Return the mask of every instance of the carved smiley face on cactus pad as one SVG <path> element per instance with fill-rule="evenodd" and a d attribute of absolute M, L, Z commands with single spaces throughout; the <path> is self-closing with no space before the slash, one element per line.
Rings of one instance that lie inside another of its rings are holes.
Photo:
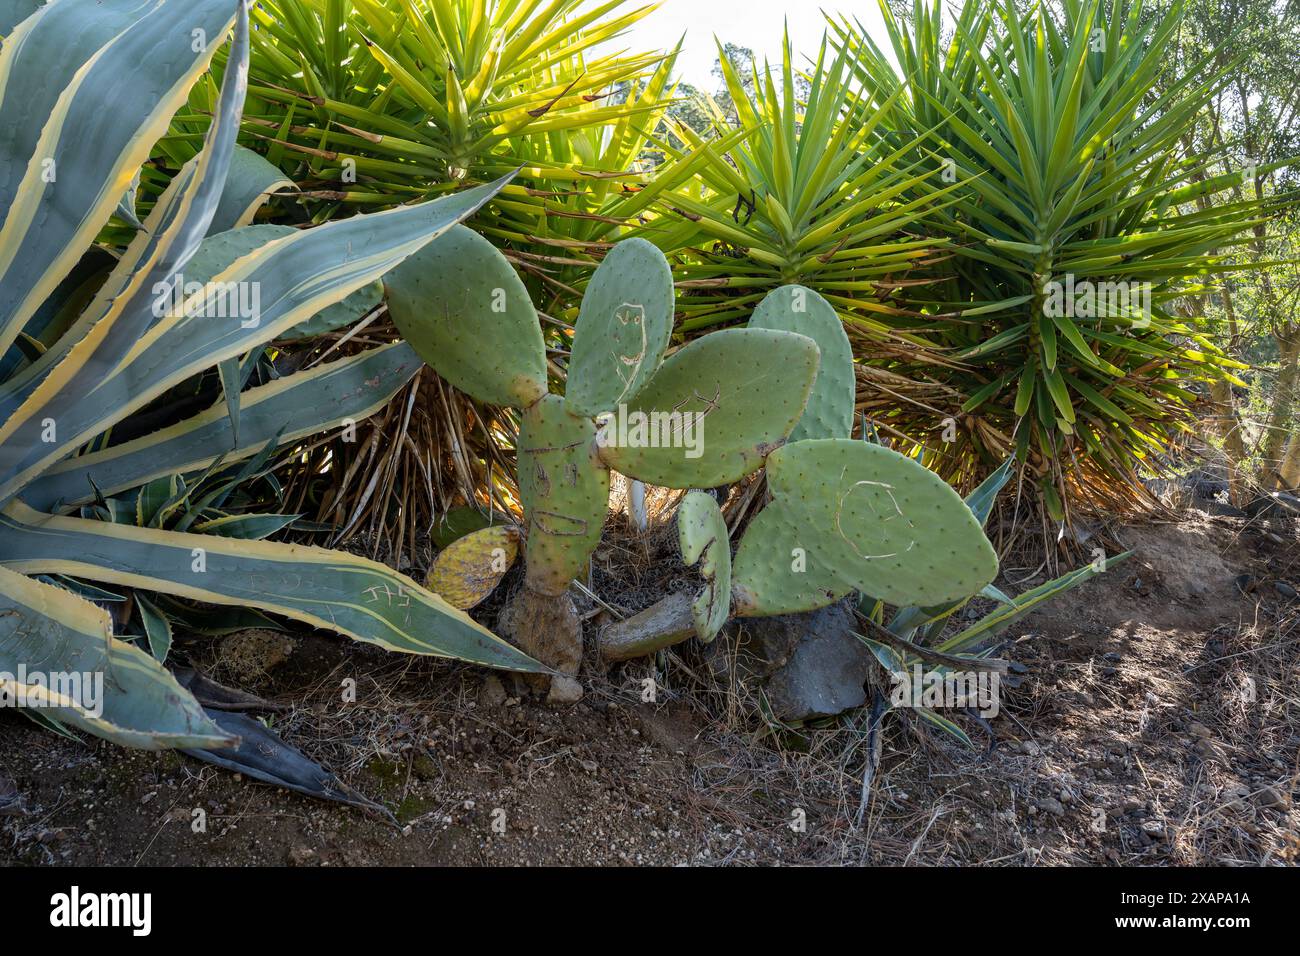
<path fill-rule="evenodd" d="M 590 279 L 579 313 L 569 365 L 566 399 L 574 411 L 592 418 L 613 410 L 639 393 L 659 367 L 671 333 L 674 305 L 674 291 L 671 270 L 661 251 L 643 239 L 630 239 L 616 244 Z"/>

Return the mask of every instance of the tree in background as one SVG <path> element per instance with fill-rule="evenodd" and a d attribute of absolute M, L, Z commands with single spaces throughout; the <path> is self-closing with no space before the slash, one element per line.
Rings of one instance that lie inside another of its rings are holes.
<path fill-rule="evenodd" d="M 1241 505 L 1249 496 L 1248 486 L 1254 482 L 1266 490 L 1300 485 L 1300 440 L 1296 438 L 1300 384 L 1300 270 L 1293 261 L 1300 257 L 1300 220 L 1293 211 L 1268 223 L 1258 223 L 1242 246 L 1219 251 L 1241 263 L 1268 262 L 1270 267 L 1256 271 L 1243 269 L 1217 285 L 1188 296 L 1184 308 L 1191 315 L 1205 315 L 1220 326 L 1230 354 L 1253 365 L 1244 405 L 1227 382 L 1216 382 L 1210 395 L 1215 411 L 1210 421 L 1227 459 L 1232 500 Z M 1192 0 L 1164 84 L 1177 83 L 1182 67 L 1207 55 L 1215 56 L 1217 68 L 1231 69 L 1231 77 L 1184 136 L 1189 157 L 1220 150 L 1229 158 L 1221 167 L 1200 173 L 1200 179 L 1244 169 L 1258 172 L 1230 190 L 1233 201 L 1279 195 L 1300 187 L 1300 169 L 1276 165 L 1300 155 L 1300 83 L 1300 4 L 1294 0 Z"/>

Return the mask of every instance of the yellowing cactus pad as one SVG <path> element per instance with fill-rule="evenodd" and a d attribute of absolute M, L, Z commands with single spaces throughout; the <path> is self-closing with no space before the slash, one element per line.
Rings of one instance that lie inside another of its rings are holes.
<path fill-rule="evenodd" d="M 519 534 L 514 528 L 498 526 L 474 532 L 456 540 L 437 556 L 425 585 L 457 609 L 468 610 L 478 605 L 490 595 L 517 559 L 519 548 Z"/>

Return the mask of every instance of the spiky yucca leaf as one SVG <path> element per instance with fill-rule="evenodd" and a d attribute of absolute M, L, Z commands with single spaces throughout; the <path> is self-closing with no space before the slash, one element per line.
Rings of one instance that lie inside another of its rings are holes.
<path fill-rule="evenodd" d="M 244 139 L 301 184 L 317 221 L 358 207 L 373 209 L 445 192 L 455 182 L 491 180 L 522 166 L 519 183 L 511 187 L 484 223 L 485 233 L 517 245 L 597 242 L 649 202 L 656 191 L 641 161 L 648 138 L 671 102 L 673 54 L 611 52 L 610 43 L 655 8 L 617 0 L 591 5 L 578 0 L 365 0 L 269 0 L 256 10 L 250 103 L 244 119 Z M 176 162 L 187 159 L 212 113 L 213 87 L 198 85 L 162 147 Z M 659 171 L 675 182 L 683 180 L 661 163 Z"/>
<path fill-rule="evenodd" d="M 939 470 L 955 480 L 968 468 L 987 468 L 1012 453 L 1031 465 L 1051 514 L 1062 518 L 1070 500 L 1117 505 L 1141 493 L 1134 476 L 1191 420 L 1190 409 L 1203 385 L 1242 367 L 1223 353 L 1206 326 L 1177 314 L 1175 299 L 1232 267 L 1224 254 L 1273 211 L 1270 201 L 1229 202 L 1200 208 L 1194 200 L 1215 195 L 1239 180 L 1241 174 L 1211 175 L 1220 156 L 1187 154 L 1182 133 L 1231 73 L 1195 63 L 1168 88 L 1155 88 L 1183 16 L 1179 4 L 1157 11 L 1141 0 L 1075 0 L 1022 13 L 1015 4 L 968 1 L 957 14 L 951 41 L 944 41 L 939 5 L 917 1 L 910 32 L 885 15 L 899 72 L 858 26 L 838 23 L 839 48 L 852 51 L 865 90 L 860 115 L 873 115 L 884 102 L 897 142 L 930 131 L 916 155 L 926 156 L 934 184 L 946 175 L 964 184 L 926 222 L 958 252 L 938 282 L 904 291 L 913 308 L 930 316 L 926 331 L 956 362 L 907 364 L 900 371 L 944 385 L 950 406 L 938 410 L 963 424 L 956 444 L 927 454 Z M 894 410 L 895 429 L 926 445 L 911 413 Z M 930 408 L 922 427 L 931 434 L 936 425 Z"/>
<path fill-rule="evenodd" d="M 932 253 L 933 242 L 908 230 L 921 211 L 943 194 L 945 188 L 925 189 L 926 170 L 904 152 L 886 145 L 879 125 L 887 111 L 849 121 L 850 82 L 855 66 L 852 53 L 832 51 L 824 42 L 808 75 L 806 94 L 798 89 L 800 79 L 787 35 L 780 64 L 754 68 L 752 94 L 724 55 L 721 59 L 723 74 L 745 138 L 731 147 L 709 149 L 706 141 L 684 125 L 676 123 L 672 132 L 689 147 L 701 151 L 700 176 L 704 188 L 666 190 L 661 200 L 678 226 L 656 225 L 656 240 L 673 247 L 697 246 L 700 256 L 681 270 L 682 287 L 695 293 L 682 301 L 686 330 L 728 322 L 747 315 L 768 292 L 782 284 L 801 283 L 824 295 L 850 324 L 875 337 L 891 335 L 900 311 L 883 301 L 885 289 Z M 715 126 L 725 132 L 729 123 L 715 107 Z"/>

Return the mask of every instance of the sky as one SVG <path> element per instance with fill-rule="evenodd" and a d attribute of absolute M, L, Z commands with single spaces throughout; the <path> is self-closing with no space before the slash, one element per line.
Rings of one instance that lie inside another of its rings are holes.
<path fill-rule="evenodd" d="M 797 65 L 804 65 L 804 56 L 815 56 L 824 28 L 823 8 L 833 15 L 846 14 L 861 20 L 879 45 L 884 35 L 879 12 L 873 0 L 824 0 L 820 4 L 814 0 L 664 0 L 661 6 L 622 37 L 617 45 L 632 50 L 670 49 L 685 32 L 686 37 L 676 70 L 683 81 L 712 92 L 715 84 L 710 72 L 718 54 L 713 37 L 753 49 L 760 62 L 764 56 L 776 62 L 780 56 L 784 22 L 788 20 Z"/>

